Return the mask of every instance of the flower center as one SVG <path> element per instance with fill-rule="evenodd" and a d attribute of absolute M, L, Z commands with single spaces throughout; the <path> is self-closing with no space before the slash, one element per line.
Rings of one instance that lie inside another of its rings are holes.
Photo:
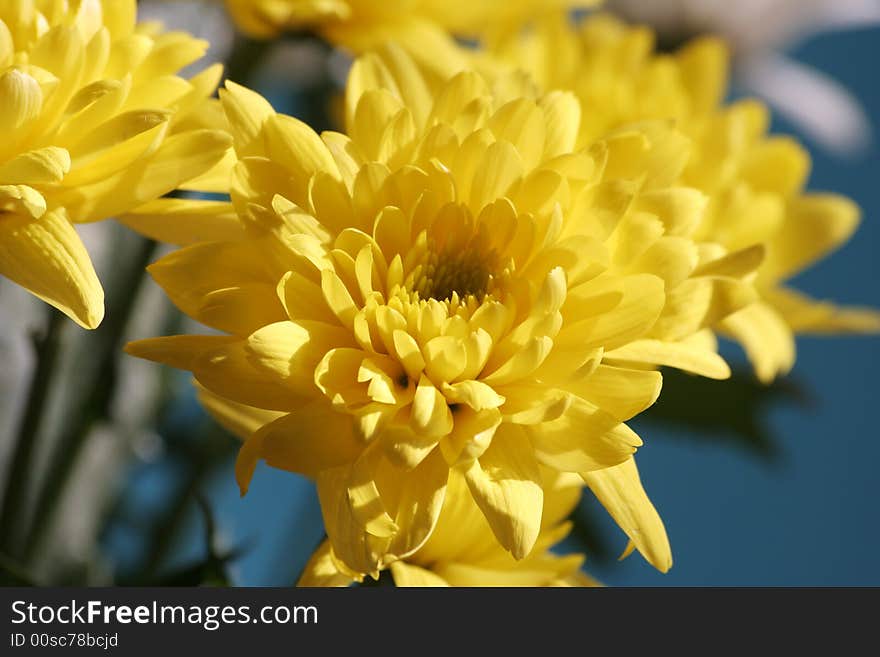
<path fill-rule="evenodd" d="M 414 280 L 413 288 L 423 300 L 430 298 L 440 301 L 448 301 L 452 299 L 455 292 L 460 300 L 472 296 L 481 301 L 488 292 L 493 278 L 493 258 L 470 245 L 461 251 L 448 250 L 442 253 L 430 252 L 425 256 L 419 276 Z"/>

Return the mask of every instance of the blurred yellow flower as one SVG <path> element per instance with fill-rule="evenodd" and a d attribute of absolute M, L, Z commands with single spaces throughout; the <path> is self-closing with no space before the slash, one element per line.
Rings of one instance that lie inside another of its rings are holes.
<path fill-rule="evenodd" d="M 87 222 L 111 217 L 150 201 L 207 172 L 228 152 L 229 138 L 222 131 L 206 128 L 215 112 L 207 103 L 221 76 L 221 66 L 214 66 L 186 81 L 176 71 L 200 58 L 208 44 L 181 32 L 163 33 L 157 24 L 135 24 L 135 0 L 94 1 L 6 0 L 0 4 L 0 168 L 0 272 L 88 328 L 97 327 L 103 316 L 103 293 L 88 256 L 71 222 Z"/>
<path fill-rule="evenodd" d="M 453 35 L 474 37 L 492 30 L 504 30 L 552 9 L 585 7 L 597 4 L 599 0 L 508 0 L 502 3 L 495 0 L 386 0 L 379 2 L 372 0 L 226 0 L 226 6 L 239 28 L 251 36 L 264 38 L 276 36 L 284 30 L 314 29 L 331 42 L 359 53 L 394 40 L 427 66 L 439 59 L 455 59 L 463 64 L 466 60 L 454 45 Z"/>
<path fill-rule="evenodd" d="M 598 586 L 597 582 L 580 571 L 584 558 L 581 554 L 556 555 L 549 550 L 570 532 L 571 522 L 564 522 L 580 499 L 583 481 L 575 475 L 551 475 L 545 490 L 544 513 L 539 534 L 532 552 L 520 561 L 516 560 L 499 545 L 480 510 L 474 502 L 463 477 L 454 470 L 450 474 L 446 496 L 435 528 L 427 542 L 415 553 L 404 560 L 392 562 L 388 567 L 397 587 L 460 586 L 516 586 L 535 587 L 558 586 Z M 329 541 L 324 541 L 308 563 L 298 585 L 311 587 L 346 586 L 363 580 L 365 573 L 352 573 L 335 556 Z"/>
<path fill-rule="evenodd" d="M 191 371 L 202 386 L 231 402 L 283 414 L 248 437 L 238 457 L 237 474 L 244 492 L 258 460 L 316 479 L 327 532 L 337 558 L 353 573 L 371 573 L 416 553 L 437 523 L 451 468 L 461 476 L 501 545 L 519 560 L 530 553 L 540 533 L 545 483 L 540 468 L 581 474 L 647 560 L 663 571 L 672 563 L 664 528 L 640 483 L 632 456 L 642 440 L 623 423 L 653 403 L 661 387 L 660 364 L 723 379 L 730 373 L 705 327 L 754 301 L 754 291 L 742 279 L 761 261 L 761 249 L 701 252 L 689 237 L 701 219 L 706 198 L 695 190 L 673 185 L 688 157 L 688 142 L 668 124 L 650 123 L 610 133 L 586 149 L 576 148 L 582 107 L 571 93 L 534 94 L 532 81 L 515 74 L 492 85 L 472 70 L 436 83 L 399 47 L 358 59 L 347 84 L 347 135 L 327 131 L 320 136 L 293 117 L 276 114 L 264 98 L 231 82 L 221 94 L 238 158 L 230 190 L 243 235 L 190 246 L 161 259 L 149 271 L 184 313 L 229 335 L 175 336 L 132 342 L 128 352 Z M 166 225 L 165 241 L 187 243 L 181 223 Z"/>
<path fill-rule="evenodd" d="M 240 28 L 251 35 L 259 37 L 271 37 L 286 29 L 317 28 L 330 36 L 331 40 L 355 47 L 359 50 L 378 46 L 391 34 L 397 35 L 409 26 L 431 23 L 454 34 L 466 36 L 474 36 L 485 32 L 488 28 L 507 23 L 520 23 L 550 10 L 562 8 L 582 8 L 596 5 L 601 0 L 509 0 L 505 2 L 494 0 L 388 0 L 382 3 L 371 0 L 226 0 L 228 9 Z"/>
<path fill-rule="evenodd" d="M 524 34 L 512 31 L 487 43 L 488 56 L 477 55 L 483 67 L 511 66 L 528 71 L 545 90 L 571 90 L 580 98 L 585 109 L 578 142 L 582 147 L 617 127 L 636 121 L 670 119 L 693 140 L 693 150 L 678 182 L 705 191 L 710 201 L 695 236 L 703 250 L 736 250 L 763 244 L 767 254 L 756 274 L 755 285 L 762 299 L 717 324 L 716 328 L 742 343 L 760 379 L 767 382 L 790 370 L 795 360 L 794 332 L 878 331 L 880 315 L 867 309 L 844 309 L 809 298 L 784 284 L 786 280 L 845 243 L 856 229 L 860 214 L 854 203 L 838 195 L 803 192 L 811 164 L 808 153 L 791 137 L 768 136 L 768 110 L 758 101 L 746 100 L 726 105 L 728 53 L 722 41 L 712 38 L 697 39 L 672 55 L 654 52 L 654 35 L 649 28 L 627 26 L 609 15 L 589 16 L 575 25 L 560 15 L 540 21 Z"/>

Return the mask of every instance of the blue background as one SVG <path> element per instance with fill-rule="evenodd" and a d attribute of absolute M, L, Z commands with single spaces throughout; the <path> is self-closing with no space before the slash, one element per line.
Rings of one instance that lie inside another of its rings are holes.
<path fill-rule="evenodd" d="M 875 414 L 880 341 L 871 337 L 799 338 L 796 375 L 814 399 L 809 407 L 784 403 L 769 407 L 766 418 L 780 455 L 773 462 L 729 443 L 654 427 L 639 427 L 645 442 L 639 460 L 643 481 L 665 521 L 673 547 L 675 565 L 667 575 L 658 574 L 636 554 L 623 562 L 588 562 L 588 570 L 610 585 L 880 585 L 880 528 L 876 503 L 880 490 L 877 466 L 880 456 Z M 240 500 L 229 460 L 200 485 L 216 515 L 222 540 L 227 545 L 247 548 L 232 564 L 233 581 L 249 585 L 286 585 L 292 583 L 322 534 L 317 500 L 309 482 L 260 464 L 247 497 Z M 799 288 L 819 298 L 833 298 L 839 302 L 880 307 L 876 248 L 880 241 L 880 150 L 875 146 L 857 161 L 840 161 L 804 139 L 815 157 L 810 189 L 835 191 L 853 197 L 863 208 L 865 220 L 856 238 L 835 255 L 795 280 Z M 876 123 L 880 123 L 880 88 L 876 83 L 876 62 L 880 60 L 880 29 L 814 37 L 791 54 L 839 80 L 857 96 Z M 135 467 L 126 506 L 147 514 L 151 505 L 158 504 L 174 472 L 162 462 Z M 186 564 L 203 557 L 202 520 L 194 504 L 187 510 L 186 529 L 177 539 L 165 567 Z M 123 523 L 109 529 L 105 543 L 120 565 L 137 558 L 139 540 L 136 529 Z M 622 550 L 626 540 L 608 519 L 601 520 L 614 548 Z M 179 382 L 189 410 L 194 403 L 184 376 Z M 796 133 L 794 127 L 776 119 L 774 131 Z"/>

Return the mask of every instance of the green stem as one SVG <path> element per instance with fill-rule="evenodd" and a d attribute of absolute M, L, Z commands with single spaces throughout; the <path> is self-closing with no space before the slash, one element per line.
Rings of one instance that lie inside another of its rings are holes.
<path fill-rule="evenodd" d="M 96 422 L 106 417 L 116 391 L 118 357 L 121 351 L 124 332 L 138 297 L 138 293 L 144 278 L 144 273 L 156 250 L 156 244 L 153 240 L 141 239 L 126 271 L 115 287 L 113 303 L 109 304 L 107 316 L 101 328 L 93 353 L 99 363 L 94 382 L 76 412 L 72 414 L 73 419 L 62 434 L 53 454 L 43 488 L 39 491 L 30 529 L 27 535 L 24 552 L 28 559 L 32 559 L 37 555 L 55 514 L 64 489 L 90 433 Z"/>
<path fill-rule="evenodd" d="M 20 545 L 17 539 L 22 533 L 21 520 L 23 515 L 32 466 L 32 461 L 42 423 L 46 416 L 46 406 L 54 370 L 57 363 L 60 350 L 61 334 L 65 319 L 64 314 L 53 308 L 49 308 L 47 327 L 42 335 L 34 338 L 34 348 L 36 356 L 36 365 L 31 381 L 24 413 L 15 438 L 15 445 L 7 476 L 7 483 L 0 512 L 0 549 L 13 556 L 17 556 Z"/>

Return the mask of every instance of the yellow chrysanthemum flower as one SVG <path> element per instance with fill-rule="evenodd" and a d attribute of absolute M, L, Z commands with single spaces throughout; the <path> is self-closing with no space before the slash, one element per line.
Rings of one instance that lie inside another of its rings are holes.
<path fill-rule="evenodd" d="M 132 343 L 130 353 L 190 370 L 205 388 L 236 403 L 284 413 L 245 441 L 236 468 L 244 491 L 258 459 L 315 478 L 333 552 L 353 572 L 370 573 L 417 552 L 435 527 L 451 469 L 458 471 L 502 546 L 520 559 L 530 552 L 540 532 L 544 493 L 541 468 L 581 474 L 641 552 L 664 571 L 672 562 L 663 526 L 640 484 L 632 455 L 642 441 L 623 423 L 654 402 L 661 387 L 660 364 L 721 378 L 730 375 L 706 327 L 756 299 L 742 279 L 761 259 L 760 247 L 722 254 L 698 249 L 689 236 L 700 221 L 706 198 L 696 190 L 670 185 L 688 158 L 688 142 L 667 124 L 647 124 L 619 130 L 585 150 L 576 148 L 582 107 L 571 93 L 534 94 L 530 81 L 516 74 L 490 87 L 480 74 L 467 71 L 433 83 L 403 50 L 392 48 L 355 62 L 346 96 L 348 135 L 328 132 L 320 136 L 295 118 L 277 114 L 262 97 L 230 82 L 221 94 L 239 159 L 230 191 L 244 235 L 190 246 L 162 259 L 149 270 L 183 312 L 230 335 L 164 337 Z M 165 241 L 189 241 L 169 224 Z"/>
<path fill-rule="evenodd" d="M 537 23 L 527 34 L 513 33 L 488 43 L 489 58 L 477 57 L 490 70 L 500 62 L 528 71 L 545 90 L 558 89 L 574 91 L 586 108 L 578 142 L 584 146 L 614 128 L 634 121 L 671 119 L 694 141 L 691 157 L 680 178 L 680 183 L 703 190 L 711 200 L 695 236 L 702 248 L 736 250 L 760 243 L 767 251 L 754 283 L 762 299 L 721 322 L 717 328 L 742 343 L 760 379 L 767 382 L 790 370 L 795 360 L 794 333 L 864 332 L 880 330 L 880 314 L 866 309 L 841 309 L 829 303 L 816 301 L 786 286 L 786 280 L 842 245 L 851 237 L 858 224 L 859 210 L 849 199 L 836 195 L 803 192 L 810 167 L 809 155 L 793 138 L 768 135 L 768 112 L 762 104 L 751 99 L 723 105 L 727 84 L 728 53 L 722 41 L 712 38 L 700 38 L 673 54 L 654 53 L 654 34 L 647 28 L 627 26 L 609 15 L 589 16 L 576 25 L 560 16 Z"/>
<path fill-rule="evenodd" d="M 229 149 L 228 135 L 205 127 L 214 111 L 206 103 L 220 79 L 221 66 L 213 66 L 187 81 L 177 76 L 177 71 L 202 56 L 207 44 L 184 33 L 162 32 L 156 24 L 135 24 L 136 4 L 134 0 L 95 1 L 7 0 L 0 4 L 0 168 L 0 272 L 88 328 L 97 327 L 103 316 L 103 293 L 88 256 L 71 223 L 93 221 L 120 214 L 171 191 L 212 168 Z"/>
<path fill-rule="evenodd" d="M 317 31 L 329 41 L 360 53 L 393 40 L 407 49 L 427 66 L 440 57 L 446 66 L 451 58 L 465 65 L 467 60 L 456 47 L 452 35 L 473 37 L 491 30 L 504 30 L 506 26 L 517 25 L 548 10 L 571 7 L 585 7 L 597 4 L 598 0 L 508 0 L 504 2 L 493 0 L 387 0 L 380 2 L 373 0 L 226 0 L 226 6 L 239 28 L 251 36 L 263 38 L 275 36 L 286 30 L 309 29 Z"/>

